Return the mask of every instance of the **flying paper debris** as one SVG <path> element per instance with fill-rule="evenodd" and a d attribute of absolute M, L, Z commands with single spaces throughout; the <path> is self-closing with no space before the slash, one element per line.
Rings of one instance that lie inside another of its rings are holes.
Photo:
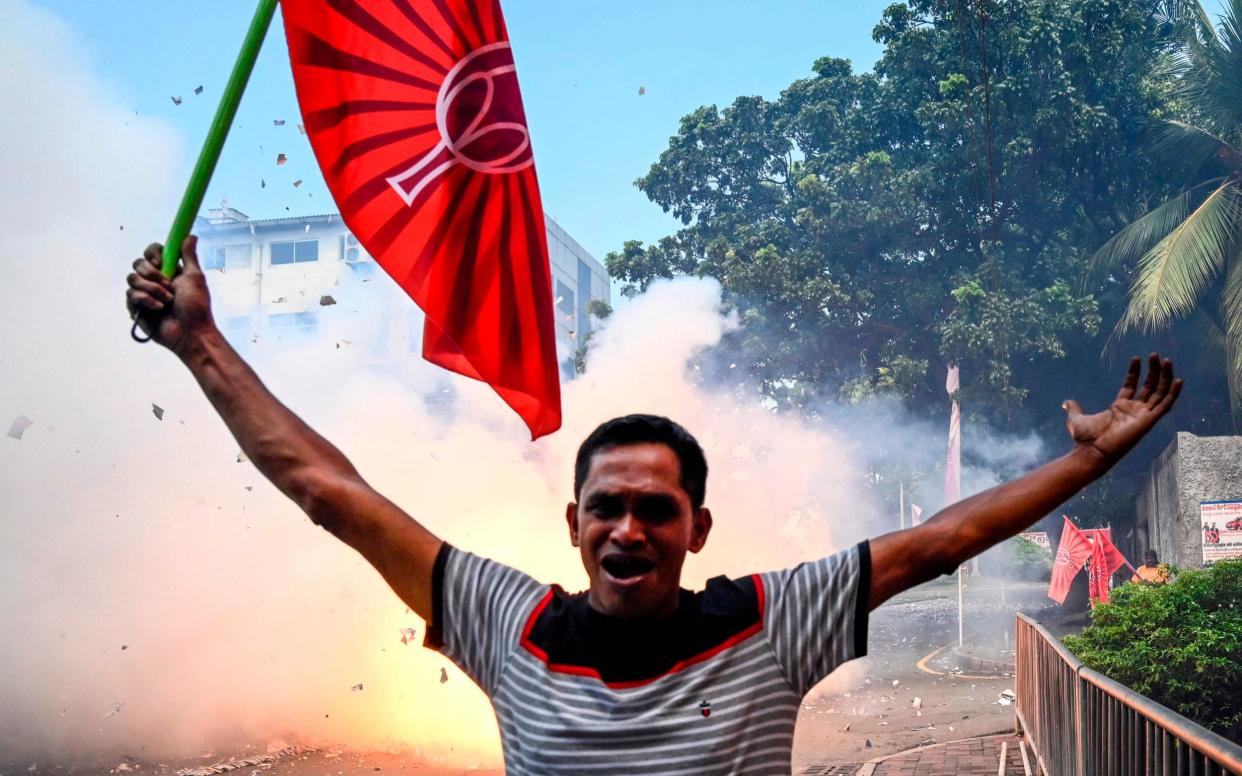
<path fill-rule="evenodd" d="M 160 406 L 153 403 L 152 406 L 152 411 L 157 419 L 162 420 L 164 415 L 164 410 Z"/>
<path fill-rule="evenodd" d="M 285 120 L 281 119 L 275 119 L 273 122 L 275 126 L 282 126 L 285 124 Z"/>
<path fill-rule="evenodd" d="M 337 304 L 336 300 L 330 295 L 322 295 L 318 303 L 322 306 L 326 306 L 333 305 Z"/>
<path fill-rule="evenodd" d="M 23 415 L 19 415 L 13 422 L 7 434 L 9 437 L 20 440 L 25 430 L 29 428 L 33 423 Z"/>
<path fill-rule="evenodd" d="M 266 187 L 266 183 L 264 179 L 261 179 L 261 188 L 265 188 Z"/>
<path fill-rule="evenodd" d="M 407 644 L 415 641 L 416 635 L 415 629 L 411 627 L 401 628 L 401 644 Z"/>
<path fill-rule="evenodd" d="M 294 181 L 292 185 L 296 188 L 300 187 L 302 183 L 302 179 L 298 179 Z"/>
<path fill-rule="evenodd" d="M 351 691 L 357 692 L 363 690 L 363 683 L 359 683 L 352 686 Z"/>
<path fill-rule="evenodd" d="M 201 84 L 194 89 L 194 93 L 197 95 L 202 93 L 204 88 Z"/>
<path fill-rule="evenodd" d="M 641 96 L 645 95 L 646 91 L 645 86 L 640 86 L 638 91 L 638 95 Z"/>
<path fill-rule="evenodd" d="M 182 98 L 178 96 L 172 96 L 171 99 L 174 104 L 178 106 L 182 104 Z"/>
<path fill-rule="evenodd" d="M 304 135 L 306 134 L 306 130 L 304 125 L 303 124 L 299 124 L 298 123 L 297 128 L 300 134 Z"/>
<path fill-rule="evenodd" d="M 441 669 L 440 682 L 442 684 L 447 683 L 448 677 L 446 669 L 442 667 Z"/>
<path fill-rule="evenodd" d="M 287 156 L 283 153 L 278 153 L 277 160 L 277 165 L 284 165 L 287 160 Z"/>

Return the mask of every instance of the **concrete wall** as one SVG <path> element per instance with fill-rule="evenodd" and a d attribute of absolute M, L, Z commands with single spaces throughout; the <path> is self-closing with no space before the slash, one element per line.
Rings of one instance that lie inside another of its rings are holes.
<path fill-rule="evenodd" d="M 1137 501 L 1136 525 L 1140 536 L 1146 535 L 1147 546 L 1157 551 L 1161 561 L 1184 567 L 1202 567 L 1202 538 L 1199 502 L 1242 499 L 1242 436 L 1216 437 L 1200 437 L 1187 432 L 1178 432 L 1175 439 L 1153 464 L 1151 473 Z"/>

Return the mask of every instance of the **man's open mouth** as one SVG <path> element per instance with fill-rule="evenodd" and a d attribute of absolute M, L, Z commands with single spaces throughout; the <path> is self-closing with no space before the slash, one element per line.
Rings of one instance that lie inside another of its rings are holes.
<path fill-rule="evenodd" d="M 624 555 L 609 555 L 601 560 L 601 565 L 607 574 L 617 580 L 625 580 L 638 577 L 655 569 L 654 562 L 646 558 Z"/>

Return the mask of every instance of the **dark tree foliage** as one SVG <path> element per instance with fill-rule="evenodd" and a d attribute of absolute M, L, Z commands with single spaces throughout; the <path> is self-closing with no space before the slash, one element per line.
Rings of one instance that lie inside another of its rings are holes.
<path fill-rule="evenodd" d="M 915 411 L 943 413 L 945 364 L 962 365 L 961 397 L 969 417 L 1007 428 L 1034 428 L 1064 446 L 1057 406 L 1068 396 L 1096 405 L 1110 400 L 1133 342 L 1109 342 L 1108 335 L 1125 306 L 1125 288 L 1082 283 L 1088 258 L 1117 231 L 1163 200 L 1175 185 L 1148 154 L 1153 123 L 1178 111 L 1167 65 L 1189 23 L 1182 4 L 1168 0 L 913 0 L 888 7 L 873 35 L 886 48 L 872 73 L 855 73 L 848 61 L 825 56 L 774 100 L 745 95 L 723 109 L 706 105 L 684 117 L 669 146 L 636 185 L 684 226 L 650 246 L 632 240 L 606 258 L 609 271 L 633 294 L 658 278 L 684 274 L 718 278 L 742 322 L 726 358 L 745 365 L 765 393 L 791 409 L 829 398 L 856 400 L 880 393 L 897 394 Z M 1177 425 L 1201 432 L 1227 431 L 1228 407 L 1218 384 L 1197 374 L 1193 346 L 1173 349 L 1189 379 Z M 1177 331 L 1156 342 L 1168 351 Z"/>

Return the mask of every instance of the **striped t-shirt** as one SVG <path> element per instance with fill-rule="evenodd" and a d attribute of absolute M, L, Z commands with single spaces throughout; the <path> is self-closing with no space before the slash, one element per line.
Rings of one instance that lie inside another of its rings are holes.
<path fill-rule="evenodd" d="M 789 774 L 796 716 L 802 697 L 841 663 L 865 654 L 870 578 L 870 546 L 865 542 L 838 554 L 789 569 L 737 579 L 713 578 L 701 592 L 681 591 L 677 612 L 653 624 L 622 621 L 591 610 L 585 593 L 570 595 L 506 566 L 443 545 L 433 573 L 433 615 L 426 641 L 460 666 L 488 695 L 496 712 L 508 774 Z"/>

